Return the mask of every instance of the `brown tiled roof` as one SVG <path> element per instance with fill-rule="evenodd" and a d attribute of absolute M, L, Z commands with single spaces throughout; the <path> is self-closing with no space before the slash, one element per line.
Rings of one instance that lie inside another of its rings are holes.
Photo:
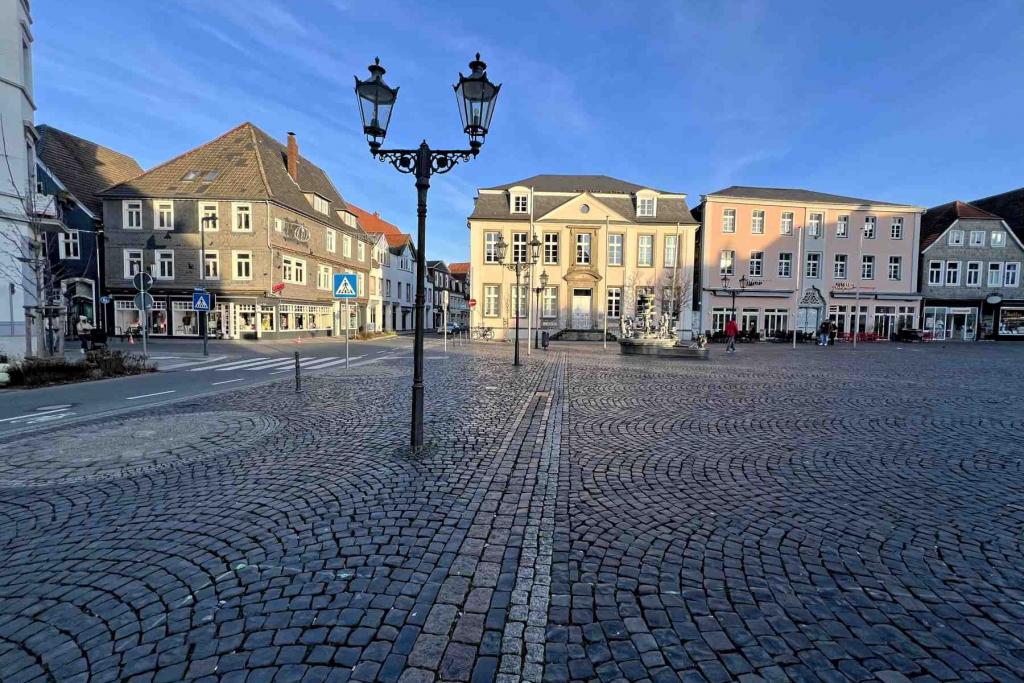
<path fill-rule="evenodd" d="M 411 235 L 404 233 L 396 226 L 382 219 L 379 214 L 375 212 L 371 213 L 353 204 L 349 204 L 348 209 L 356 215 L 361 225 L 369 232 L 383 234 L 387 241 L 390 248 L 400 249 L 407 244 L 412 244 Z"/>
<path fill-rule="evenodd" d="M 37 149 L 38 158 L 76 198 L 97 217 L 102 217 L 102 200 L 96 195 L 111 185 L 129 179 L 144 171 L 133 158 L 48 125 L 44 124 L 37 127 L 40 137 Z"/>
<path fill-rule="evenodd" d="M 255 125 L 246 122 L 216 138 L 127 181 L 110 187 L 100 194 L 105 197 L 206 198 L 236 200 L 272 200 L 313 219 L 349 232 L 362 234 L 362 230 L 346 225 L 337 214 L 337 210 L 347 210 L 347 204 L 324 171 L 300 154 L 298 162 L 298 183 L 287 173 L 287 148 Z M 304 193 L 317 193 L 330 202 L 330 214 L 325 215 L 315 211 Z"/>
<path fill-rule="evenodd" d="M 921 239 L 920 250 L 924 249 L 931 245 L 957 219 L 971 219 L 1002 220 L 1000 216 L 991 213 L 969 203 L 956 200 L 929 209 L 921 218 Z"/>
<path fill-rule="evenodd" d="M 449 270 L 452 275 L 456 275 L 467 274 L 470 270 L 471 265 L 470 262 L 458 262 L 449 264 Z"/>
<path fill-rule="evenodd" d="M 708 194 L 707 196 L 731 197 L 768 200 L 846 204 L 867 204 L 885 206 L 907 206 L 907 205 L 868 199 L 837 195 L 802 189 L 753 187 L 745 186 L 733 186 Z"/>
<path fill-rule="evenodd" d="M 972 201 L 971 204 L 978 208 L 995 214 L 1004 219 L 1019 241 L 1024 242 L 1024 187 Z"/>

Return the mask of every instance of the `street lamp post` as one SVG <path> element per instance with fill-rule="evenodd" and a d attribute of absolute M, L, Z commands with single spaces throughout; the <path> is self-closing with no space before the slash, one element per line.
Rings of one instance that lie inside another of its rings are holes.
<path fill-rule="evenodd" d="M 201 217 L 201 242 L 200 265 L 201 279 L 203 283 L 203 289 L 206 290 L 206 281 L 205 236 L 208 224 L 212 224 L 211 230 L 217 230 L 218 217 L 214 215 Z M 208 357 L 208 320 L 209 310 L 206 310 L 200 318 L 200 332 L 203 342 L 203 355 Z"/>
<path fill-rule="evenodd" d="M 729 287 L 730 279 L 729 275 L 725 274 L 721 278 L 723 284 L 723 288 L 731 294 L 731 301 L 732 319 L 736 321 L 736 295 L 737 289 Z M 741 291 L 745 290 L 748 285 L 747 277 L 744 275 L 739 278 L 740 290 Z"/>
<path fill-rule="evenodd" d="M 432 150 L 425 140 L 415 149 L 381 149 L 399 89 L 388 87 L 382 79 L 385 72 L 378 59 L 369 67 L 370 77 L 365 80 L 355 79 L 355 89 L 364 131 L 369 145 L 371 155 L 383 162 L 388 162 L 401 173 L 413 174 L 416 180 L 418 229 L 417 234 L 417 274 L 415 309 L 414 369 L 412 396 L 411 447 L 414 452 L 423 447 L 423 404 L 424 394 L 423 367 L 426 259 L 425 254 L 427 196 L 431 175 L 447 173 L 458 163 L 469 161 L 477 156 L 488 132 L 500 86 L 490 82 L 486 74 L 486 65 L 478 55 L 469 65 L 471 72 L 469 76 L 459 75 L 459 82 L 453 86 L 464 130 L 469 137 L 469 150 Z"/>
<path fill-rule="evenodd" d="M 536 264 L 539 259 L 539 252 L 541 243 L 535 234 L 528 244 L 530 248 L 528 254 L 518 259 L 513 252 L 512 259 L 509 263 L 504 263 L 504 258 L 508 245 L 504 240 L 503 236 L 499 236 L 499 240 L 496 247 L 498 262 L 515 273 L 516 281 L 516 289 L 512 299 L 515 319 L 515 336 L 514 365 L 519 366 L 520 319 L 521 315 L 521 273 Z"/>
<path fill-rule="evenodd" d="M 541 297 L 542 293 L 547 286 L 550 278 L 544 269 L 539 277 L 539 286 L 534 289 L 536 302 L 535 309 L 537 312 L 537 325 L 535 332 L 534 348 L 539 349 L 541 336 L 541 323 L 543 319 L 541 308 Z"/>

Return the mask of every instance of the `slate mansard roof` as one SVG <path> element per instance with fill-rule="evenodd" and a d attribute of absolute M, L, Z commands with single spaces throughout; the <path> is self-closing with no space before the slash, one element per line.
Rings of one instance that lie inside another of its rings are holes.
<path fill-rule="evenodd" d="M 341 230 L 361 234 L 362 230 L 346 225 L 338 215 L 336 210 L 348 210 L 347 204 L 324 171 L 300 154 L 298 160 L 298 184 L 287 172 L 287 148 L 252 123 L 246 122 L 211 141 L 155 167 L 147 172 L 108 188 L 100 194 L 106 198 L 130 198 L 254 200 L 268 200 L 275 201 L 297 212 Z M 329 216 L 315 211 L 304 193 L 316 193 L 331 203 Z"/>
<path fill-rule="evenodd" d="M 741 186 L 731 186 L 716 192 L 709 193 L 704 197 L 732 197 L 736 198 L 815 203 L 886 206 L 905 208 L 911 205 L 898 204 L 876 200 L 852 197 L 832 194 L 796 188 L 772 188 Z"/>
<path fill-rule="evenodd" d="M 141 174 L 143 170 L 134 158 L 45 124 L 37 127 L 40 137 L 37 149 L 37 157 L 72 195 L 96 217 L 102 217 L 102 199 L 97 195 L 103 190 L 110 186 Z"/>
<path fill-rule="evenodd" d="M 925 249 L 937 240 L 953 222 L 959 219 L 977 219 L 1002 221 L 1001 217 L 968 203 L 958 200 L 930 208 L 921 218 L 921 240 L 920 249 Z"/>
<path fill-rule="evenodd" d="M 612 210 L 625 217 L 640 223 L 676 223 L 696 225 L 697 221 L 692 216 L 686 202 L 684 193 L 671 193 L 603 175 L 558 175 L 542 174 L 510 183 L 481 189 L 476 200 L 470 219 L 497 219 L 515 221 L 530 220 L 529 214 L 512 214 L 508 190 L 515 187 L 533 188 L 534 194 L 534 219 L 538 218 L 572 200 L 573 196 L 586 192 L 602 195 L 598 200 Z M 658 194 L 656 216 L 637 216 L 635 198 L 636 192 L 649 191 Z"/>
<path fill-rule="evenodd" d="M 1024 242 L 1024 187 L 1010 191 L 975 200 L 970 203 L 974 206 L 997 215 L 1003 219 L 1020 242 Z"/>

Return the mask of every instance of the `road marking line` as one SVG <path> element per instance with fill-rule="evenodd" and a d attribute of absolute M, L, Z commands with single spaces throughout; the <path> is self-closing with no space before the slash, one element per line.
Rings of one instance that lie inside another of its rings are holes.
<path fill-rule="evenodd" d="M 282 358 L 262 361 L 257 363 L 229 368 L 221 368 L 214 371 L 220 372 L 240 370 L 254 370 L 265 369 L 283 364 L 284 363 L 294 363 L 294 358 Z"/>
<path fill-rule="evenodd" d="M 261 363 L 269 359 L 266 358 L 258 358 L 254 359 L 249 359 L 205 367 L 191 368 L 192 372 L 212 370 L 225 369 L 240 367 L 251 364 Z"/>
<path fill-rule="evenodd" d="M 213 386 L 234 382 L 241 381 L 245 378 L 236 378 L 234 379 L 226 380 L 212 383 L 212 387 Z"/>
<path fill-rule="evenodd" d="M 17 421 L 23 419 L 40 417 L 48 414 L 67 410 L 70 406 L 65 407 L 53 408 L 42 410 L 37 409 L 37 411 L 29 414 L 0 419 L 0 423 Z"/>
<path fill-rule="evenodd" d="M 127 397 L 124 399 L 129 401 L 139 399 L 161 395 L 172 393 L 175 393 L 175 390 L 168 390 L 166 391 L 158 392 L 142 395 L 130 397 Z"/>
<path fill-rule="evenodd" d="M 62 418 L 76 415 L 76 413 L 68 412 L 61 412 L 57 413 L 50 413 L 44 414 L 36 418 L 25 422 L 26 425 L 39 423 L 62 419 Z"/>
<path fill-rule="evenodd" d="M 216 362 L 228 357 L 224 355 L 210 357 L 197 360 L 190 360 L 159 367 L 159 369 L 167 371 L 197 365 Z"/>
<path fill-rule="evenodd" d="M 345 358 L 334 360 L 328 363 L 323 363 L 312 369 L 321 369 L 329 367 L 336 365 L 345 363 Z M 358 356 L 354 357 L 350 357 L 350 361 L 354 361 L 363 357 L 364 356 Z"/>
<path fill-rule="evenodd" d="M 321 357 L 313 359 L 307 362 L 302 362 L 300 366 L 304 369 L 312 369 L 326 363 L 338 358 L 337 356 L 329 356 L 327 357 Z"/>

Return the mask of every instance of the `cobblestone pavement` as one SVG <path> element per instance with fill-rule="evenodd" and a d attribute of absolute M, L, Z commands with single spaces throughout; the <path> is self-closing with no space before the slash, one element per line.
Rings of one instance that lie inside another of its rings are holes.
<path fill-rule="evenodd" d="M 0 445 L 0 681 L 445 681 L 1024 680 L 1024 424 L 1019 379 L 1024 346 L 869 346 L 856 350 L 758 346 L 710 362 L 662 361 L 601 353 L 599 346 L 562 345 L 513 370 L 507 344 L 463 348 L 428 363 L 428 450 L 413 457 L 406 452 L 409 362 L 309 377 L 298 395 L 287 382 L 232 392 L 100 423 L 64 427 Z"/>

